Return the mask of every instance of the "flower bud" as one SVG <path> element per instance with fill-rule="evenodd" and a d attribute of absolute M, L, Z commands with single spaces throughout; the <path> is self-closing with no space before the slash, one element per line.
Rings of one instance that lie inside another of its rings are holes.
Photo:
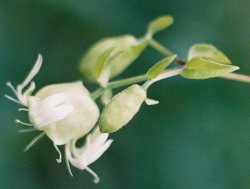
<path fill-rule="evenodd" d="M 110 59 L 105 67 L 111 70 L 107 70 L 103 69 L 110 74 L 109 76 L 110 78 L 114 77 L 119 74 L 123 71 L 138 57 L 145 47 L 146 46 L 143 41 L 141 41 L 137 40 L 134 36 L 130 35 L 123 35 L 123 36 L 107 38 L 100 41 L 94 44 L 87 52 L 83 57 L 80 64 L 80 70 L 84 78 L 92 82 L 96 82 L 98 78 L 97 79 L 94 73 L 94 72 L 97 62 L 98 57 L 99 57 L 107 50 L 113 47 L 113 51 L 110 55 Z"/>
<path fill-rule="evenodd" d="M 146 97 L 146 92 L 144 88 L 136 84 L 131 86 L 114 96 L 111 100 L 106 106 L 101 114 L 99 124 L 101 132 L 114 132 L 118 130 L 128 123 L 134 116 L 138 111 L 144 101 L 145 101 Z"/>

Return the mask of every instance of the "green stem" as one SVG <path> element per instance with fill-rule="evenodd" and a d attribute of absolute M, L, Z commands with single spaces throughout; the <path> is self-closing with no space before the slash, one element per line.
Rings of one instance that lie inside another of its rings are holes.
<path fill-rule="evenodd" d="M 241 74 L 233 73 L 228 73 L 222 76 L 219 76 L 222 78 L 231 80 L 243 82 L 248 83 L 250 83 L 250 76 Z"/>
<path fill-rule="evenodd" d="M 98 98 L 103 92 L 104 90 L 108 89 L 112 89 L 128 85 L 142 82 L 147 80 L 147 78 L 148 78 L 146 74 L 142 75 L 137 76 L 124 79 L 111 82 L 110 82 L 106 88 L 99 88 L 91 94 L 92 99 L 94 100 Z"/>
<path fill-rule="evenodd" d="M 179 68 L 168 69 L 170 70 L 166 71 L 159 75 L 155 78 L 146 82 L 143 86 L 145 90 L 146 89 L 147 90 L 149 86 L 150 86 L 154 83 L 161 80 L 171 77 L 181 74 L 181 73 L 183 69 L 183 67 L 177 67 Z"/>
<path fill-rule="evenodd" d="M 147 74 L 143 74 L 145 75 L 141 75 L 129 78 L 116 81 L 110 82 L 106 88 L 99 88 L 91 94 L 92 99 L 94 100 L 101 96 L 104 90 L 108 89 L 112 89 L 128 85 L 142 82 L 147 80 L 148 78 Z M 147 82 L 144 85 L 145 88 L 147 88 L 153 83 L 160 80 L 177 75 L 179 75 L 183 69 L 183 67 L 186 63 L 186 62 L 179 57 L 177 56 L 175 59 L 176 62 L 182 66 L 182 67 L 176 68 L 169 70 L 167 70 L 161 74 L 155 79 Z M 174 53 L 155 40 L 151 38 L 148 42 L 153 48 L 163 55 L 168 57 L 174 55 Z M 250 83 L 250 76 L 239 74 L 233 73 L 229 73 L 219 77 L 232 80 L 248 83 Z"/>
<path fill-rule="evenodd" d="M 153 39 L 150 39 L 149 42 L 150 45 L 156 50 L 163 55 L 167 57 L 175 55 L 172 51 L 165 47 L 157 41 Z M 184 62 L 180 57 L 176 56 L 175 60 L 178 64 L 183 65 L 185 64 L 185 60 Z"/>
<path fill-rule="evenodd" d="M 108 89 L 112 89 L 120 87 L 125 86 L 142 82 L 148 80 L 148 78 L 147 74 L 143 74 L 145 75 L 141 75 L 125 79 L 114 81 L 109 83 L 107 87 L 105 88 L 99 88 L 91 94 L 91 98 L 94 100 L 98 98 L 102 94 L 104 90 Z M 146 84 L 146 88 L 153 83 L 160 80 L 164 79 L 180 74 L 183 68 L 181 67 L 176 68 L 170 69 L 165 71 L 156 78 L 155 79 L 150 81 Z"/>
<path fill-rule="evenodd" d="M 221 78 L 237 81 L 246 83 L 250 83 L 250 76 L 241 74 L 233 73 L 228 73 L 222 76 L 218 76 Z M 171 56 L 175 54 L 167 48 L 160 44 L 160 43 L 153 39 L 152 39 L 148 41 L 150 42 L 149 43 L 152 47 L 163 55 L 166 56 Z M 176 57 L 175 61 L 179 64 L 181 65 L 185 65 L 187 63 L 179 57 Z"/>
<path fill-rule="evenodd" d="M 110 89 L 112 89 L 128 85 L 137 83 L 142 82 L 146 80 L 147 80 L 148 76 L 145 74 L 137 76 L 136 76 L 129 78 L 116 81 L 111 82 L 109 83 L 107 88 Z"/>

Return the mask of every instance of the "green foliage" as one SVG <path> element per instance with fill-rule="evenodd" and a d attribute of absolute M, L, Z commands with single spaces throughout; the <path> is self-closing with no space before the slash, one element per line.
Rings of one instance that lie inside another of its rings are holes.
<path fill-rule="evenodd" d="M 115 54 L 111 59 L 109 63 L 111 67 L 111 78 L 112 78 L 118 75 L 124 71 L 136 58 L 140 56 L 144 49 L 147 45 L 144 41 L 138 41 L 137 44 L 131 46 Z"/>
<path fill-rule="evenodd" d="M 161 16 L 153 20 L 149 23 L 147 32 L 147 36 L 150 38 L 156 33 L 165 29 L 171 25 L 173 24 L 174 20 L 172 16 L 168 15 L 163 15 L 165 16 Z"/>
<path fill-rule="evenodd" d="M 227 56 L 225 55 L 215 47 L 211 45 L 207 44 L 194 44 L 190 49 L 188 53 L 188 60 L 183 71 L 181 75 L 186 78 L 195 79 L 205 79 L 213 77 L 221 76 L 227 73 L 230 73 L 240 68 L 232 65 L 231 62 Z"/>
<path fill-rule="evenodd" d="M 94 69 L 93 69 L 95 77 L 98 78 L 99 78 L 99 77 L 103 71 L 108 60 L 111 56 L 111 54 L 114 49 L 114 47 L 111 47 L 109 48 L 102 53 L 100 55 L 97 59 L 95 66 L 94 64 Z"/>
<path fill-rule="evenodd" d="M 165 70 L 167 66 L 168 66 L 173 62 L 176 57 L 176 55 L 173 55 L 158 62 L 149 69 L 147 73 L 149 80 L 151 80 L 155 78 Z"/>
<path fill-rule="evenodd" d="M 221 52 L 215 47 L 213 45 L 207 44 L 194 44 L 190 49 L 188 53 L 188 61 L 192 60 L 191 59 L 200 57 L 206 59 L 226 64 L 231 64 L 231 62 L 228 57 Z"/>
<path fill-rule="evenodd" d="M 109 48 L 102 53 L 101 54 L 97 59 L 96 64 L 94 66 L 93 71 L 95 76 L 97 80 L 101 86 L 106 87 L 107 84 L 109 79 L 110 73 L 110 66 L 107 65 L 108 60 L 111 58 L 111 54 L 114 49 L 114 47 L 110 47 L 112 48 Z"/>
<path fill-rule="evenodd" d="M 181 74 L 183 77 L 191 79 L 205 79 L 213 77 L 221 76 L 224 74 L 232 72 L 239 69 L 239 67 L 231 65 L 221 63 L 217 62 L 202 58 L 194 58 L 187 62 L 183 71 Z"/>

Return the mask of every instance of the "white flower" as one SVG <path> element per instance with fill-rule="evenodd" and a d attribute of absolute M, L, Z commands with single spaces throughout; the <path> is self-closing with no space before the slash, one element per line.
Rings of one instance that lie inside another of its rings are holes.
<path fill-rule="evenodd" d="M 81 147 L 76 147 L 76 139 L 70 142 L 65 145 L 65 150 L 68 168 L 71 175 L 72 175 L 69 165 L 68 161 L 74 166 L 79 169 L 82 170 L 86 170 L 91 174 L 94 176 L 94 183 L 98 183 L 100 179 L 99 178 L 95 172 L 91 170 L 88 166 L 99 158 L 109 147 L 113 141 L 112 139 L 107 140 L 109 134 L 107 133 L 100 133 L 99 128 L 98 126 L 91 134 L 87 135 L 85 144 Z"/>
<path fill-rule="evenodd" d="M 31 122 L 34 123 L 35 127 L 40 130 L 43 130 L 53 142 L 57 145 L 61 145 L 65 144 L 74 138 L 78 138 L 83 136 L 87 134 L 95 125 L 99 117 L 99 110 L 95 102 L 91 98 L 88 92 L 84 87 L 81 82 L 72 82 L 74 83 L 69 83 L 50 85 L 43 88 L 36 93 L 35 97 L 29 97 L 29 117 Z"/>
<path fill-rule="evenodd" d="M 61 154 L 57 146 L 58 145 L 65 145 L 66 161 L 71 175 L 72 175 L 69 164 L 69 162 L 78 169 L 86 170 L 94 176 L 94 182 L 99 183 L 99 178 L 94 171 L 91 170 L 88 166 L 95 161 L 108 149 L 112 142 L 108 137 L 108 133 L 100 133 L 98 126 L 91 134 L 88 134 L 94 127 L 99 117 L 99 110 L 97 105 L 91 98 L 87 89 L 83 86 L 82 82 L 77 82 L 49 85 L 44 87 L 34 95 L 31 94 L 35 89 L 35 84 L 32 80 L 35 75 L 39 72 L 42 62 L 42 56 L 39 55 L 33 68 L 24 81 L 15 88 L 13 86 L 9 81 L 7 84 L 12 90 L 16 96 L 16 99 L 5 94 L 6 98 L 7 98 L 26 107 L 20 109 L 28 112 L 30 123 L 24 123 L 18 120 L 15 120 L 19 123 L 34 127 L 31 129 L 27 129 L 24 131 L 38 130 L 43 132 L 36 137 L 27 145 L 26 150 L 30 148 L 36 142 L 45 134 L 53 141 L 55 147 L 59 154 L 58 162 L 61 162 Z M 76 147 L 76 140 L 83 137 L 87 134 L 85 145 L 80 148 Z"/>
<path fill-rule="evenodd" d="M 32 125 L 35 129 L 43 131 L 53 142 L 57 150 L 59 151 L 56 146 L 65 144 L 71 140 L 82 137 L 88 133 L 95 125 L 99 117 L 99 110 L 97 105 L 91 98 L 87 89 L 83 86 L 82 82 L 76 82 L 59 84 L 49 85 L 41 89 L 34 95 L 31 94 L 35 89 L 35 84 L 32 80 L 34 76 L 38 73 L 42 64 L 42 56 L 38 55 L 37 61 L 31 71 L 23 82 L 15 89 L 10 82 L 7 82 L 7 86 L 11 88 L 17 98 L 17 100 L 5 94 L 7 98 L 26 107 L 25 109 L 19 109 L 28 111 L 30 123 L 25 125 Z M 18 120 L 16 121 L 19 123 L 26 124 Z M 34 140 L 36 140 L 41 137 L 36 137 Z M 27 90 L 23 91 L 26 86 Z M 36 141 L 32 141 L 31 144 L 32 144 Z"/>

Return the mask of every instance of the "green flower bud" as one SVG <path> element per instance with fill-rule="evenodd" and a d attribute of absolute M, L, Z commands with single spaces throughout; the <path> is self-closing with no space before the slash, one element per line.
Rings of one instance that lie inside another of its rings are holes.
<path fill-rule="evenodd" d="M 137 40 L 134 36 L 130 35 L 123 35 L 123 36 L 107 38 L 100 41 L 94 44 L 87 52 L 83 57 L 80 64 L 80 70 L 84 78 L 92 82 L 96 82 L 97 80 L 95 72 L 97 66 L 99 66 L 97 62 L 98 58 L 109 49 L 113 49 L 103 71 L 108 72 L 110 77 L 110 78 L 114 77 L 119 74 L 127 68 L 140 54 L 145 47 L 146 46 L 143 41 Z M 108 71 L 105 68 L 109 69 Z"/>
<path fill-rule="evenodd" d="M 145 100 L 146 98 L 146 92 L 144 88 L 136 84 L 131 86 L 114 96 L 111 100 L 105 107 L 102 113 L 101 114 L 99 123 L 100 131 L 103 132 L 114 132 L 118 130 L 128 123 L 134 116 L 138 111 Z"/>

